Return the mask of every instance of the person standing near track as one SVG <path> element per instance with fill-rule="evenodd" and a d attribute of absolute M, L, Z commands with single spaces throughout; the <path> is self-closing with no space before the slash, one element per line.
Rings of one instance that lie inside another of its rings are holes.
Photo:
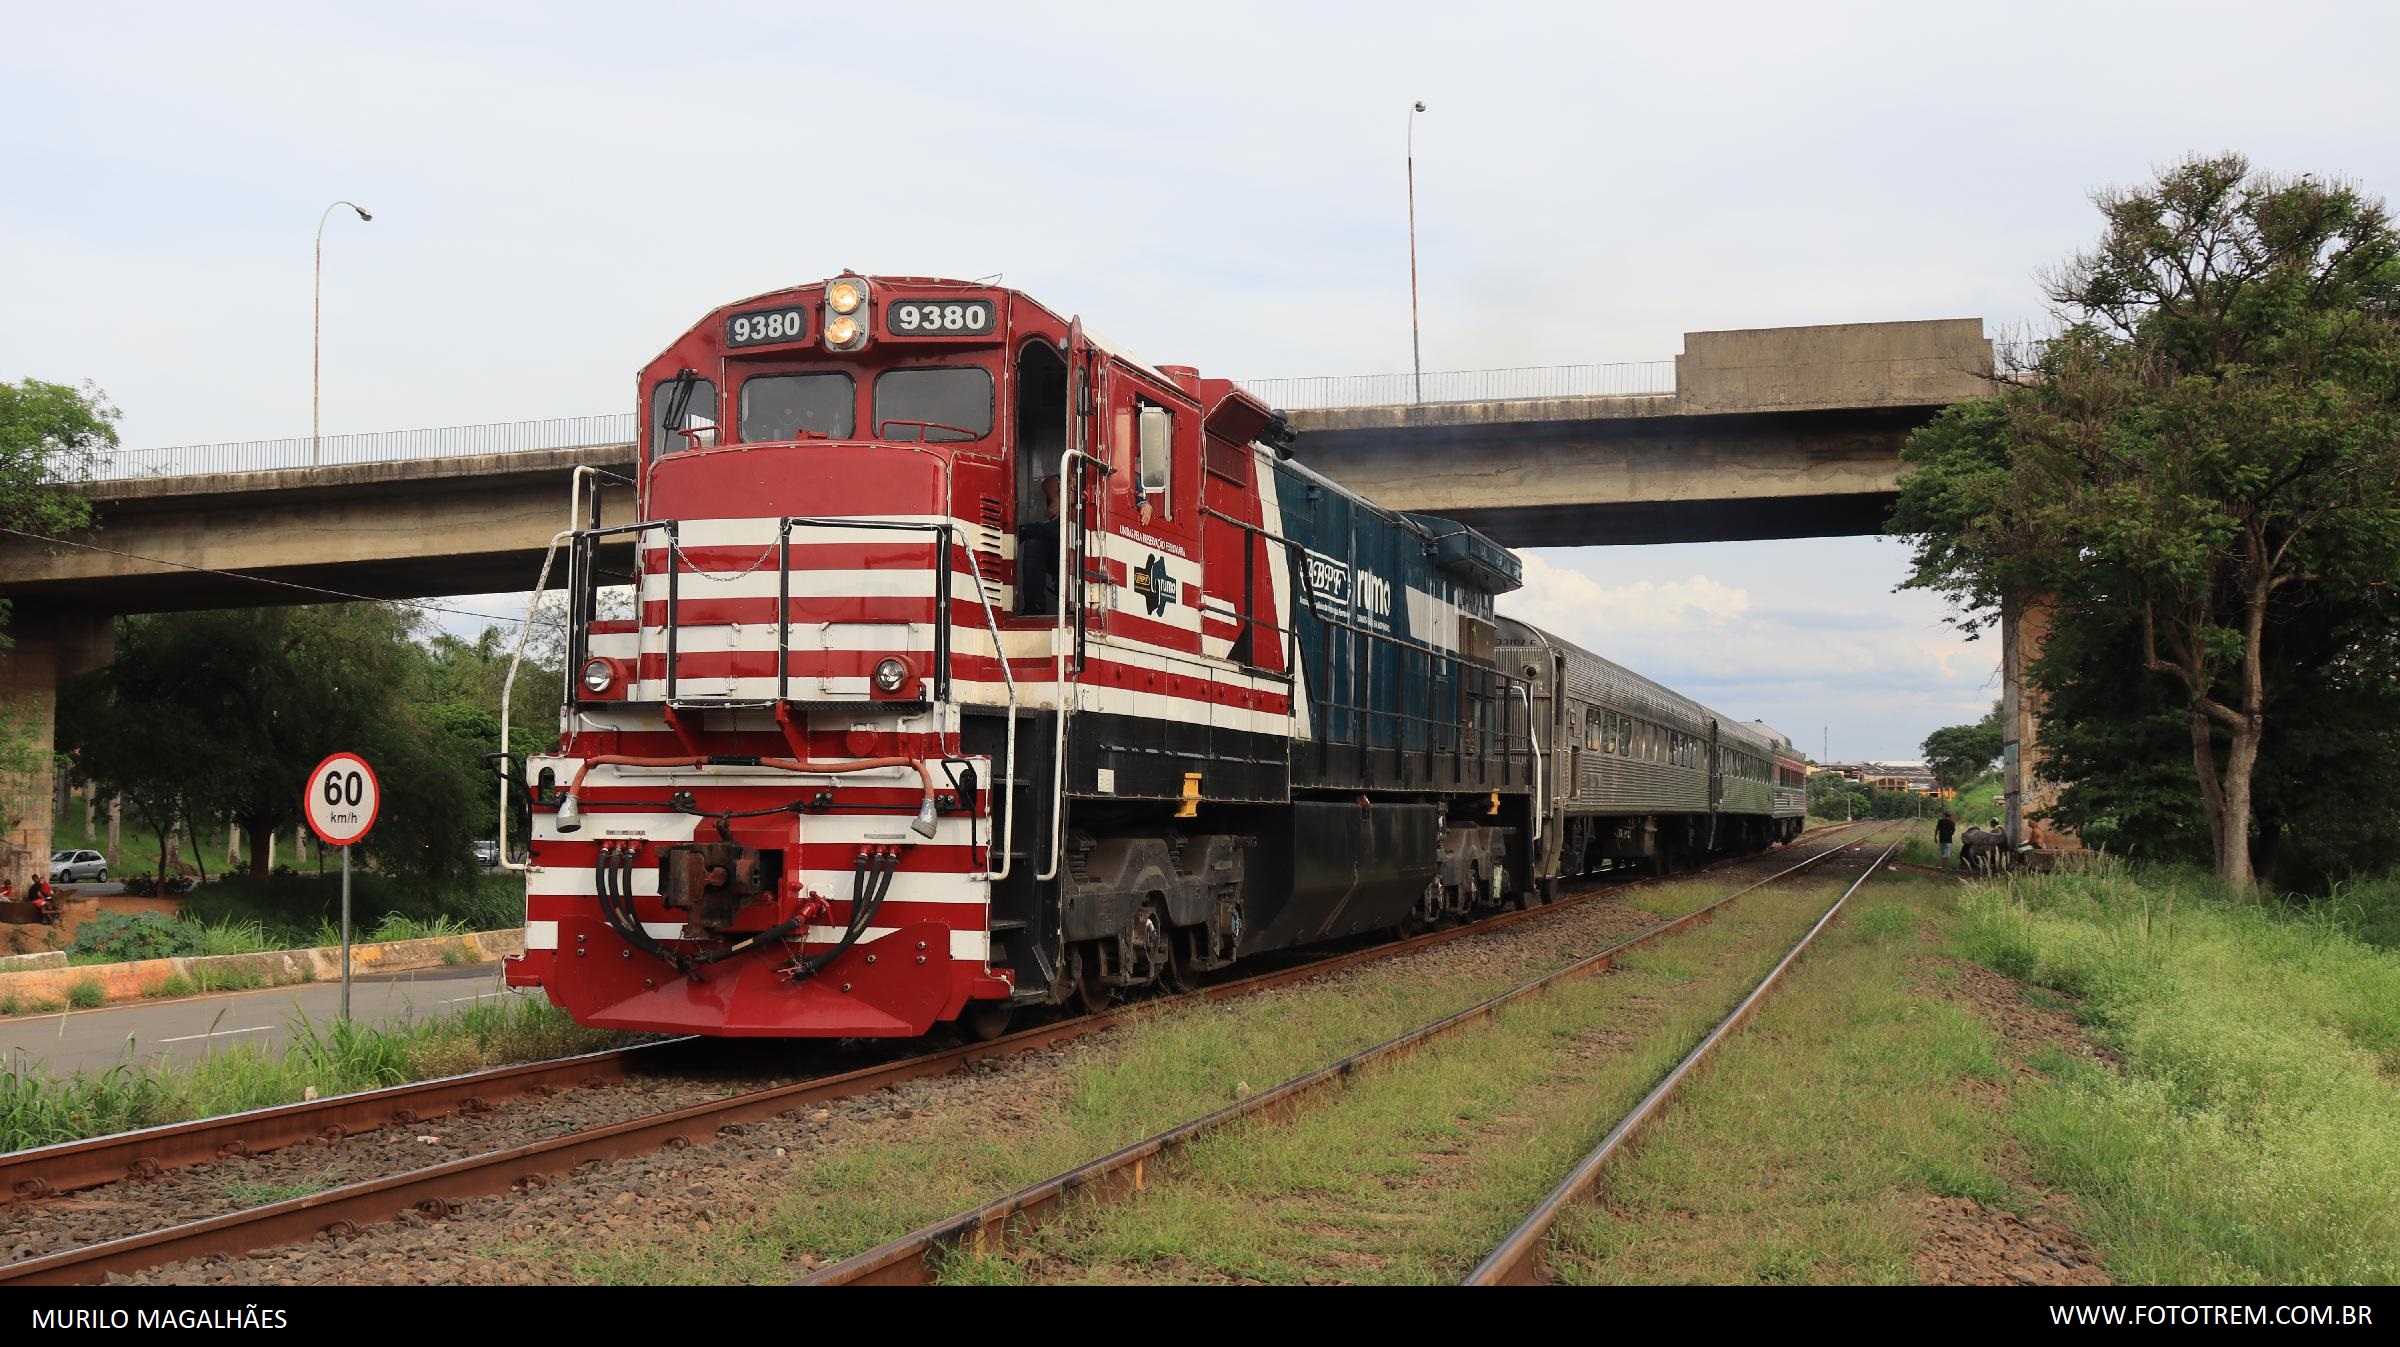
<path fill-rule="evenodd" d="M 1949 868 L 1953 844 L 1957 829 L 1957 819 L 1952 811 L 1944 810 L 1938 819 L 1935 830 L 1941 864 L 1943 868 Z"/>

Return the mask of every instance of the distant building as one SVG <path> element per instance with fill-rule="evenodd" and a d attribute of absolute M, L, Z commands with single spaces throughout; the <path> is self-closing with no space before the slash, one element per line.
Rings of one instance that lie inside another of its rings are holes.
<path fill-rule="evenodd" d="M 1913 792 L 1923 794 L 1939 794 L 1939 784 L 1931 770 L 1922 762 L 1908 761 L 1825 764 L 1817 769 L 1821 773 L 1834 773 L 1877 789 Z"/>

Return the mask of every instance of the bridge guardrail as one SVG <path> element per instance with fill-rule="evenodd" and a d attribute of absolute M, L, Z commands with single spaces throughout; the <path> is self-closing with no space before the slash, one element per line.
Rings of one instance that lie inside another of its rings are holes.
<path fill-rule="evenodd" d="M 91 481 L 185 476 L 454 457 L 629 443 L 638 435 L 638 416 L 631 412 L 518 422 L 323 436 L 320 448 L 308 437 L 102 452 L 76 478 Z"/>
<path fill-rule="evenodd" d="M 70 475 L 76 480 L 99 481 L 190 476 L 584 447 L 632 442 L 638 436 L 639 414 L 627 412 L 592 416 L 324 436 L 319 443 L 303 437 L 101 452 Z M 1426 372 L 1421 381 L 1413 373 L 1241 380 L 1242 385 L 1273 406 L 1287 410 L 1317 410 L 1364 406 L 1609 396 L 1666 396 L 1675 393 L 1675 361 L 1661 361 Z"/>

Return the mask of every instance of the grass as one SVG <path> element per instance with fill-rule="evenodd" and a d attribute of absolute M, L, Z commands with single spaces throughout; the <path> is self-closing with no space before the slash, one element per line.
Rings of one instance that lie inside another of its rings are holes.
<path fill-rule="evenodd" d="M 1847 920 L 1830 928 L 1744 1032 L 1727 1041 L 1630 1157 L 1618 1161 L 1605 1179 L 1605 1200 L 1570 1214 L 1554 1236 L 1551 1270 L 1567 1283 L 1908 1283 L 1919 1229 L 1913 1205 L 1927 1195 L 1962 1197 L 2001 1207 L 2017 1202 L 2006 1169 L 2007 1122 L 1989 1100 L 2003 1070 L 1998 1039 L 1974 1013 L 1911 988 L 1926 948 L 1915 932 L 1942 914 L 1949 886 L 1937 880 L 1882 880 L 1859 894 Z"/>
<path fill-rule="evenodd" d="M 599 1246 L 535 1234 L 509 1246 L 509 1255 L 547 1264 L 561 1276 L 615 1284 L 766 1282 L 788 1279 L 801 1255 L 843 1256 L 1124 1144 L 1471 1004 L 1537 972 L 1599 949 L 1597 940 L 1513 967 L 1455 961 L 1415 970 L 1386 969 L 1339 984 L 1200 1007 L 1149 1019 L 1076 1050 L 1079 1056 L 1007 1103 L 1000 1115 L 964 1109 L 911 1124 L 910 1139 L 812 1149 L 777 1183 L 756 1218 L 722 1222 L 704 1233 L 625 1234 Z M 1677 915 L 1723 894 L 1722 882 L 1705 880 L 1658 886 L 1626 898 L 1660 917 Z"/>
<path fill-rule="evenodd" d="M 1958 967 L 1921 962 L 1930 947 L 1902 937 L 1903 914 L 1878 903 L 1839 928 L 1608 1183 L 1606 1202 L 1568 1225 L 1558 1245 L 1568 1280 L 1906 1281 L 1919 1226 L 1913 1205 L 1938 1194 L 2021 1212 L 2051 1192 L 2070 1198 L 2077 1228 L 2116 1279 L 2153 1284 L 2358 1284 L 2400 1280 L 2400 1275 L 2400 956 L 2358 939 L 2356 914 L 2335 903 L 2302 910 L 2223 901 L 2204 877 L 2109 867 L 1958 886 L 1928 878 L 1892 886 L 1910 924 L 1933 934 L 1947 952 L 2022 981 L 2017 994 L 2031 1011 L 2070 1011 L 2112 1060 L 2040 1046 L 2025 1056 L 2032 1074 L 1992 1090 L 1993 1031 L 1977 1014 L 1914 988 L 1958 983 Z"/>
<path fill-rule="evenodd" d="M 430 919 L 421 919 L 389 912 L 365 939 L 373 941 L 401 941 L 460 936 L 471 933 L 472 928 L 449 916 L 437 916 Z"/>
<path fill-rule="evenodd" d="M 1969 890 L 1955 924 L 1958 950 L 1992 968 L 2080 999 L 2079 1012 L 2125 1065 L 2122 1072 L 2070 1065 L 2017 1107 L 2017 1131 L 2040 1176 L 2082 1199 L 2111 1266 L 2130 1280 L 2184 1283 L 2351 1283 L 2400 1281 L 2400 1039 L 2400 955 L 2363 943 L 2330 908 L 2292 914 L 2273 906 L 2225 902 L 2202 886 L 2144 878 L 2117 867 L 2095 873 L 2036 877 Z"/>
<path fill-rule="evenodd" d="M 1076 1208 L 1042 1231 L 1031 1250 L 1053 1277 L 1104 1282 L 1127 1280 L 1415 1283 L 1456 1281 L 1761 976 L 1839 891 L 1820 882 L 1752 893 L 1711 923 L 1625 960 L 1607 978 L 1577 979 L 1425 1051 L 1366 1073 L 1284 1125 L 1256 1124 L 1204 1140 L 1167 1165 L 1157 1192 L 1139 1203 Z M 1017 1270 L 991 1259 L 962 1256 L 943 1270 L 949 1281 L 994 1280 Z"/>
<path fill-rule="evenodd" d="M 238 1044 L 185 1066 L 127 1060 L 103 1072 L 54 1077 L 36 1059 L 20 1056 L 0 1068 L 0 1152 L 278 1104 L 447 1075 L 494 1065 L 591 1051 L 625 1041 L 623 1036 L 581 1028 L 547 1002 L 510 996 L 477 1003 L 450 1013 L 381 1026 L 355 1020 L 318 1023 L 301 1016 L 281 1050 Z"/>
<path fill-rule="evenodd" d="M 105 988 L 95 977 L 76 980 L 69 988 L 68 1003 L 73 1009 L 93 1009 L 105 1004 Z"/>
<path fill-rule="evenodd" d="M 329 1185 L 325 1183 L 304 1181 L 283 1183 L 231 1180 L 223 1186 L 224 1195 L 244 1208 L 263 1206 L 306 1196 L 326 1189 Z"/>

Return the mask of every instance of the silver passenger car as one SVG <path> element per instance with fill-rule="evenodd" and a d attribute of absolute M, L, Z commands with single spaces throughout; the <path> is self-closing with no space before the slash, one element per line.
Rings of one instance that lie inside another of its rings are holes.
<path fill-rule="evenodd" d="M 1523 622 L 1501 618 L 1497 643 L 1501 668 L 1528 678 L 1544 749 L 1546 813 L 1543 877 L 1581 873 L 1611 862 L 1646 861 L 1663 872 L 1688 867 L 1711 854 L 1756 851 L 1798 835 L 1804 810 L 1804 770 L 1789 738 L 1757 722 L 1736 721 L 1623 666 Z"/>

